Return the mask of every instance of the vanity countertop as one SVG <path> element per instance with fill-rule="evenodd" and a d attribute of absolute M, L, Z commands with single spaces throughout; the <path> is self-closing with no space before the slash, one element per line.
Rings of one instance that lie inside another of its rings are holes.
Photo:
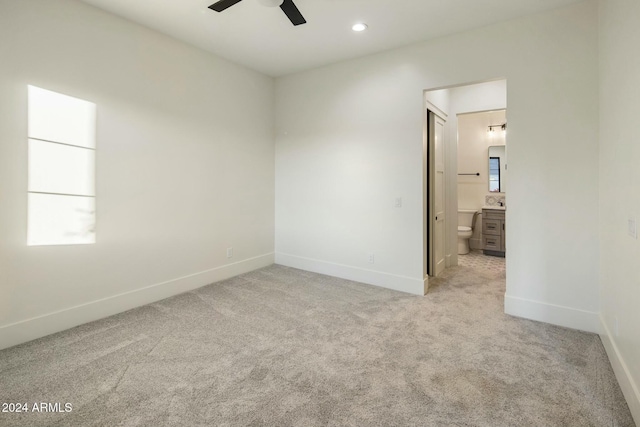
<path fill-rule="evenodd" d="M 482 209 L 486 209 L 495 210 L 505 211 L 506 210 L 506 206 L 493 205 L 489 206 L 490 205 L 486 205 L 482 207 Z"/>

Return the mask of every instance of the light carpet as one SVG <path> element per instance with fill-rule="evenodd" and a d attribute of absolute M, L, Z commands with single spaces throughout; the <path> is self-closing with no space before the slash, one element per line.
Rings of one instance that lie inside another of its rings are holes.
<path fill-rule="evenodd" d="M 1 426 L 492 426 L 634 426 L 598 335 L 510 317 L 503 313 L 504 270 L 492 271 L 459 266 L 447 270 L 443 278 L 434 281 L 427 297 L 418 297 L 336 278 L 274 265 L 190 292 L 15 347 L 0 352 L 0 402 L 47 402 L 72 403 L 71 413 L 0 413 Z"/>

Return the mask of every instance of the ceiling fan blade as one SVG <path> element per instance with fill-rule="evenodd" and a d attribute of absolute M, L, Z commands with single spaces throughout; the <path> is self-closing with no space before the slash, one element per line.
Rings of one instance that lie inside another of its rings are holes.
<path fill-rule="evenodd" d="M 292 0 L 284 0 L 280 7 L 290 20 L 294 26 L 300 25 L 306 23 L 306 21 Z"/>
<path fill-rule="evenodd" d="M 208 8 L 213 10 L 217 12 L 221 12 L 230 7 L 240 2 L 242 0 L 219 0 L 219 1 L 209 6 Z"/>

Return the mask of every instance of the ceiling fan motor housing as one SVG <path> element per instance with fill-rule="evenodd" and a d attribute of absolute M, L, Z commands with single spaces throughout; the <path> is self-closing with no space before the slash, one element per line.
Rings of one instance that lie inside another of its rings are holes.
<path fill-rule="evenodd" d="M 275 7 L 279 6 L 284 13 L 294 26 L 296 26 L 307 23 L 306 21 L 292 0 L 259 0 L 261 4 L 271 7 Z M 232 6 L 242 1 L 243 0 L 218 0 L 217 2 L 209 6 L 208 8 L 217 12 L 222 12 Z"/>
<path fill-rule="evenodd" d="M 262 6 L 273 7 L 278 7 L 285 1 L 283 0 L 258 0 L 260 4 L 264 5 Z"/>

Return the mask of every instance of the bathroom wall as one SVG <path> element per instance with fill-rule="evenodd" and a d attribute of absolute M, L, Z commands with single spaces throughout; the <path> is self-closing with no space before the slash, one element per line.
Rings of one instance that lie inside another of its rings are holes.
<path fill-rule="evenodd" d="M 458 115 L 458 204 L 460 209 L 480 209 L 485 203 L 485 197 L 488 192 L 488 146 L 506 145 L 506 133 L 497 128 L 492 132 L 488 132 L 488 126 L 492 124 L 500 124 L 506 122 L 506 111 L 499 111 L 462 114 Z M 461 174 L 480 172 L 480 176 L 470 176 Z"/>
<path fill-rule="evenodd" d="M 506 122 L 506 110 L 497 111 L 457 114 L 458 127 L 457 131 L 458 137 L 458 174 L 457 178 L 458 198 L 458 209 L 473 210 L 480 210 L 485 203 L 485 197 L 488 193 L 488 146 L 505 146 L 507 133 L 498 128 L 488 133 L 488 125 L 502 124 Z M 474 234 L 470 241 L 470 248 L 475 249 L 482 249 L 481 221 L 483 217 L 478 217 Z M 480 172 L 479 176 L 462 174 L 474 174 Z M 505 183 L 507 178 L 502 176 Z"/>

